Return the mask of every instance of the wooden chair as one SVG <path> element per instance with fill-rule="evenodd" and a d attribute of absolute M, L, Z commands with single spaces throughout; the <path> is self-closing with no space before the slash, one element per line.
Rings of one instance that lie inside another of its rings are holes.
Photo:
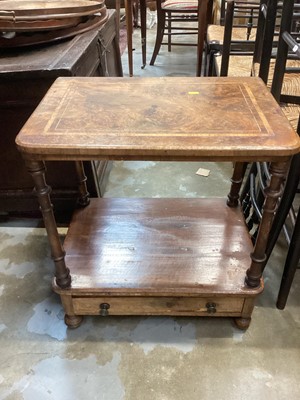
<path fill-rule="evenodd" d="M 291 51 L 288 51 L 288 45 L 285 41 L 284 36 L 289 34 L 294 41 L 294 45 L 298 45 L 296 41 L 299 35 L 299 26 L 300 5 L 293 0 L 286 0 L 282 3 L 278 4 L 277 0 L 269 0 L 267 3 L 267 11 L 262 13 L 265 19 L 265 25 L 258 26 L 258 32 L 255 44 L 252 66 L 252 75 L 260 77 L 270 89 L 273 95 L 281 105 L 282 109 L 296 131 L 297 129 L 299 110 L 298 108 L 300 92 L 300 61 L 298 56 Z M 277 21 L 280 20 L 280 31 L 277 32 Z"/>
<path fill-rule="evenodd" d="M 271 71 L 268 76 L 269 80 L 267 84 L 271 86 L 271 91 L 276 100 L 281 104 L 283 111 L 295 130 L 299 129 L 300 95 L 300 49 L 299 51 L 300 41 L 299 35 L 300 29 L 300 5 L 294 0 L 285 0 L 283 7 L 280 35 L 278 43 L 276 62 L 271 63 L 270 67 Z"/>
<path fill-rule="evenodd" d="M 300 104 L 299 68 L 286 67 L 292 57 L 294 61 L 300 60 L 300 51 L 298 43 L 299 14 L 297 10 L 298 6 L 294 4 L 294 0 L 285 0 L 282 10 L 282 16 L 278 44 L 276 51 L 277 56 L 274 68 L 271 74 L 262 67 L 261 72 L 267 84 L 272 74 L 271 92 L 281 106 L 288 117 L 287 109 L 292 108 L 295 116 L 290 121 L 300 135 L 300 124 L 299 120 Z M 299 192 L 300 170 L 300 154 L 296 154 L 291 163 L 288 177 L 286 181 L 280 203 L 275 215 L 266 251 L 266 265 L 282 229 L 289 245 L 279 292 L 276 305 L 280 309 L 284 309 L 300 257 L 300 218 L 299 207 L 295 212 L 293 205 L 295 198 Z M 264 201 L 264 189 L 269 177 L 268 165 L 264 163 L 255 163 L 250 167 L 241 197 L 243 210 L 254 242 L 259 228 L 261 213 Z M 271 65 L 271 57 L 269 53 L 269 60 L 262 60 L 267 65 Z M 287 93 L 292 89 L 292 94 Z M 297 81 L 292 82 L 293 78 Z"/>
<path fill-rule="evenodd" d="M 252 47 L 250 51 L 239 52 L 234 51 L 236 44 L 236 40 L 233 34 L 232 18 L 228 17 L 229 21 L 226 21 L 225 27 L 228 33 L 224 32 L 224 41 L 222 47 L 222 52 L 215 53 L 216 74 L 221 74 L 222 69 L 222 76 L 259 76 L 267 83 L 268 78 L 267 74 L 269 73 L 271 60 L 275 58 L 278 39 L 279 28 L 281 19 L 281 15 L 282 3 L 279 3 L 278 0 L 260 0 L 257 18 L 257 25 L 255 37 L 254 52 Z"/>
<path fill-rule="evenodd" d="M 205 54 L 206 75 L 210 76 L 215 75 L 226 76 L 227 74 L 230 56 L 249 56 L 248 59 L 253 55 L 259 8 L 259 0 L 222 0 L 221 11 L 220 24 L 208 25 Z M 240 74 L 242 67 L 243 58 L 239 58 L 238 73 Z M 250 73 L 248 61 L 246 74 L 248 77 Z"/>
<path fill-rule="evenodd" d="M 278 3 L 278 0 L 261 0 L 258 21 L 257 36 L 256 34 L 255 46 L 251 70 L 252 75 L 261 77 L 266 84 L 268 83 L 268 77 L 273 51 L 277 46 L 278 38 L 277 40 L 278 23 L 280 23 L 281 17 L 281 4 Z"/>
<path fill-rule="evenodd" d="M 295 4 L 295 0 L 285 0 L 283 6 L 281 26 L 275 66 L 271 89 L 273 95 L 280 103 L 284 112 L 296 130 L 300 135 L 300 88 L 299 84 L 300 80 L 300 65 L 299 28 L 300 24 L 299 5 Z M 299 191 L 300 175 L 300 153 L 293 157 L 282 198 L 274 220 L 267 248 L 267 261 L 275 245 L 280 232 L 288 216 L 290 216 L 290 222 L 292 226 L 292 232 L 289 238 L 289 246 L 279 292 L 276 305 L 280 309 L 284 309 L 290 290 L 292 283 L 300 258 L 300 219 L 299 206 L 297 212 L 293 209 L 293 203 Z M 289 59 L 299 63 L 291 68 Z"/>
<path fill-rule="evenodd" d="M 138 3 L 140 3 L 141 13 L 141 33 L 142 53 L 142 57 L 143 67 L 146 63 L 146 0 L 106 0 L 106 4 L 107 8 L 111 8 L 116 9 L 116 20 L 118 36 L 120 31 L 121 25 L 126 23 L 127 33 L 128 62 L 129 68 L 129 75 L 133 77 L 133 44 L 132 42 L 133 26 L 137 26 L 138 12 Z M 122 7 L 125 7 L 125 15 L 121 17 L 121 11 L 120 13 Z"/>
<path fill-rule="evenodd" d="M 286 304 L 295 273 L 299 264 L 300 254 L 300 215 L 299 208 L 295 210 L 293 204 L 299 192 L 300 172 L 300 154 L 297 154 L 292 160 L 289 171 L 288 177 L 286 181 L 279 205 L 274 218 L 266 250 L 265 267 L 279 238 L 280 233 L 283 232 L 288 245 L 288 249 L 276 305 L 280 309 L 284 309 Z M 264 201 L 264 190 L 270 177 L 267 164 L 255 163 L 251 165 L 244 188 L 241 195 L 242 208 L 253 243 L 255 243 L 258 232 Z M 300 134 L 300 125 L 298 122 L 298 134 Z"/>
<path fill-rule="evenodd" d="M 274 220 L 267 248 L 267 262 L 280 234 L 281 230 L 285 225 L 286 220 L 290 216 L 292 228 L 292 232 L 289 238 L 289 245 L 285 263 L 276 305 L 280 309 L 284 309 L 287 301 L 290 290 L 300 259 L 300 217 L 299 206 L 296 215 L 294 212 L 293 203 L 299 192 L 300 172 L 300 153 L 293 157 L 290 169 L 284 192 L 276 214 Z M 300 134 L 300 127 L 298 130 L 298 134 Z"/>
<path fill-rule="evenodd" d="M 206 34 L 207 23 L 211 21 L 213 0 L 167 0 L 163 2 L 161 0 L 157 0 L 157 31 L 155 44 L 151 60 L 149 65 L 154 65 L 158 54 L 162 45 L 167 45 L 169 53 L 173 46 L 197 46 L 198 50 L 197 63 L 197 70 L 196 75 L 201 76 L 202 58 L 202 54 L 204 46 L 204 37 Z M 172 37 L 181 35 L 197 35 L 197 40 L 193 42 L 177 42 L 172 41 Z M 163 42 L 164 36 L 167 36 L 167 42 Z"/>

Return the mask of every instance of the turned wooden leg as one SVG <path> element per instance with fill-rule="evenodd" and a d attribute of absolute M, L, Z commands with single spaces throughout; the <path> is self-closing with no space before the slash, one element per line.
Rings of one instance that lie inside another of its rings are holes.
<path fill-rule="evenodd" d="M 246 330 L 249 326 L 251 322 L 251 316 L 254 308 L 254 304 L 255 298 L 251 297 L 244 299 L 244 302 L 242 312 L 240 317 L 238 317 L 234 318 L 234 322 L 236 327 L 242 330 Z"/>
<path fill-rule="evenodd" d="M 231 180 L 231 183 L 232 181 L 230 192 L 228 195 L 227 205 L 230 207 L 237 207 L 239 202 L 239 193 L 243 180 L 245 172 L 247 167 L 247 163 L 236 162 Z"/>
<path fill-rule="evenodd" d="M 129 76 L 132 77 L 133 75 L 133 43 L 132 39 L 133 31 L 132 7 L 132 0 L 125 0 L 125 12 L 126 18 L 127 38 L 128 59 L 129 71 Z"/>
<path fill-rule="evenodd" d="M 266 261 L 266 248 L 269 234 L 277 206 L 278 200 L 282 192 L 282 185 L 287 172 L 289 162 L 281 162 L 279 163 L 271 163 L 270 169 L 271 179 L 269 185 L 265 190 L 265 201 L 263 207 L 263 213 L 253 253 L 251 255 L 252 261 L 250 267 L 247 271 L 245 281 L 249 287 L 259 287 L 264 265 Z"/>
<path fill-rule="evenodd" d="M 146 65 L 146 34 L 147 30 L 146 23 L 146 0 L 140 0 L 140 6 L 141 26 L 141 36 L 142 56 L 142 67 L 140 68 L 144 69 Z"/>
<path fill-rule="evenodd" d="M 164 12 L 160 10 L 160 11 L 157 12 L 157 26 L 156 39 L 154 48 L 152 56 L 150 61 L 150 65 L 154 65 L 156 59 L 161 47 L 161 44 L 163 40 L 165 28 L 166 17 Z"/>
<path fill-rule="evenodd" d="M 64 321 L 68 328 L 73 329 L 74 329 L 80 326 L 82 322 L 83 318 L 82 316 L 78 316 L 74 315 L 74 316 L 66 314 L 65 313 Z"/>
<path fill-rule="evenodd" d="M 82 322 L 83 318 L 83 316 L 75 314 L 73 304 L 73 300 L 71 294 L 67 291 L 62 290 L 56 287 L 54 282 L 53 288 L 56 293 L 60 294 L 61 301 L 65 312 L 64 322 L 69 328 L 74 329 L 80 326 Z"/>
<path fill-rule="evenodd" d="M 55 276 L 57 285 L 62 288 L 66 288 L 70 286 L 71 282 L 70 270 L 65 266 L 65 253 L 63 249 L 57 229 L 56 223 L 53 212 L 53 207 L 50 200 L 51 187 L 46 184 L 45 177 L 45 164 L 41 161 L 27 161 L 27 165 L 29 172 L 32 176 L 34 181 L 36 194 L 38 198 L 46 229 L 51 249 L 52 256 L 55 266 Z"/>
<path fill-rule="evenodd" d="M 87 186 L 86 184 L 87 178 L 85 174 L 83 163 L 82 161 L 79 161 L 75 162 L 75 163 L 78 180 L 79 193 L 78 204 L 82 207 L 83 207 L 87 206 L 90 202 L 89 193 L 87 190 Z"/>
<path fill-rule="evenodd" d="M 251 320 L 251 318 L 244 318 L 240 317 L 238 318 L 234 318 L 234 322 L 236 326 L 236 327 L 242 330 L 247 330 L 250 324 Z"/>

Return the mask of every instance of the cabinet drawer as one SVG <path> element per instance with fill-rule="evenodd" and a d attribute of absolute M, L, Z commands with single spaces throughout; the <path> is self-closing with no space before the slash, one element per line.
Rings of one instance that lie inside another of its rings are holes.
<path fill-rule="evenodd" d="M 72 301 L 75 315 L 80 315 L 169 315 L 183 315 L 190 316 L 194 315 L 201 316 L 209 315 L 214 316 L 231 315 L 240 314 L 242 310 L 244 302 L 244 298 L 238 297 L 176 297 L 127 297 L 73 297 Z"/>

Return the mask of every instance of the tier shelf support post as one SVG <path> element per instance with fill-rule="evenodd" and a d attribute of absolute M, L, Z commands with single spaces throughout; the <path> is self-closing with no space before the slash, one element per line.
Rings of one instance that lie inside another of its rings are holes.
<path fill-rule="evenodd" d="M 28 170 L 32 177 L 34 182 L 36 195 L 37 195 L 44 221 L 51 249 L 52 259 L 54 260 L 55 268 L 55 276 L 57 285 L 61 288 L 66 288 L 70 286 L 71 282 L 71 277 L 70 272 L 65 263 L 65 252 L 61 243 L 57 228 L 53 210 L 53 206 L 50 199 L 51 187 L 46 184 L 45 177 L 45 172 L 46 170 L 44 161 L 33 161 L 27 160 L 26 163 Z"/>
<path fill-rule="evenodd" d="M 234 168 L 233 174 L 231 180 L 231 187 L 230 192 L 228 195 L 227 205 L 230 207 L 237 207 L 239 203 L 239 194 L 240 190 L 243 180 L 247 166 L 247 163 L 240 162 L 236 162 Z"/>
<path fill-rule="evenodd" d="M 263 207 L 263 212 L 255 245 L 254 250 L 251 254 L 251 259 L 252 261 L 250 266 L 246 273 L 245 281 L 248 286 L 254 288 L 259 287 L 264 265 L 266 261 L 266 247 L 269 234 L 277 207 L 278 201 L 282 193 L 284 180 L 288 169 L 289 162 L 277 162 L 271 163 L 270 168 L 271 180 L 264 192 L 265 196 L 265 201 Z"/>
<path fill-rule="evenodd" d="M 82 161 L 76 161 L 75 164 L 78 181 L 78 187 L 79 193 L 78 204 L 80 207 L 84 207 L 88 205 L 89 205 L 90 201 L 89 194 L 86 183 L 87 179 L 86 174 L 85 176 L 84 166 Z"/>

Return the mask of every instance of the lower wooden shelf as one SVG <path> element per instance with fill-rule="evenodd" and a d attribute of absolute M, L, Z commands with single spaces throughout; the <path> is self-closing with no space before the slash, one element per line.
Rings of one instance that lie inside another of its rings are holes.
<path fill-rule="evenodd" d="M 100 198 L 91 200 L 90 205 L 75 212 L 64 243 L 66 254 L 66 265 L 70 270 L 72 278 L 71 288 L 61 289 L 54 283 L 54 290 L 60 294 L 67 316 L 67 323 L 72 326 L 77 317 L 81 315 L 166 315 L 230 316 L 247 320 L 249 324 L 255 297 L 263 290 L 263 282 L 259 288 L 253 289 L 245 285 L 245 274 L 250 265 L 252 245 L 240 208 L 228 208 L 225 199 L 111 199 Z"/>

